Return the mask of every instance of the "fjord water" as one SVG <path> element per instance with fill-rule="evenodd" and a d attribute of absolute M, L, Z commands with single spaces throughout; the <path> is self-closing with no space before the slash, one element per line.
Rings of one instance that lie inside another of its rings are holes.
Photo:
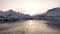
<path fill-rule="evenodd" d="M 0 23 L 0 34 L 60 34 L 60 21 L 56 21 L 44 20 L 30 20 L 22 21 L 24 20 L 16 22 L 9 23 L 11 22 L 7 23 Z"/>

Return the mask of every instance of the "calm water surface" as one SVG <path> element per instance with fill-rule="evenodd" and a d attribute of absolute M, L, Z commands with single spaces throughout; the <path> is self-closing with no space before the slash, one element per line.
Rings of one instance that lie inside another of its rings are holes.
<path fill-rule="evenodd" d="M 28 20 L 26 21 L 22 21 L 11 23 L 0 23 L 0 34 L 60 34 L 60 21 L 50 21 L 38 20 Z"/>

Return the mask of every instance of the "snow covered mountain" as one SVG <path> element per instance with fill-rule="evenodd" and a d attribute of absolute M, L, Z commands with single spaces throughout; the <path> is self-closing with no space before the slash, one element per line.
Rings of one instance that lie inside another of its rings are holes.
<path fill-rule="evenodd" d="M 54 8 L 47 11 L 46 13 L 33 16 L 35 20 L 36 19 L 60 19 L 60 7 L 58 8 Z"/>
<path fill-rule="evenodd" d="M 6 12 L 0 11 L 0 17 L 1 15 L 0 20 L 24 20 L 31 19 L 31 16 L 30 15 L 17 12 L 13 11 L 14 10 L 10 10 L 8 11 L 4 11 Z"/>
<path fill-rule="evenodd" d="M 47 16 L 60 16 L 60 8 L 54 8 L 49 10 L 44 14 Z"/>
<path fill-rule="evenodd" d="M 47 12 L 43 14 L 39 14 L 34 16 L 29 16 L 31 15 L 20 13 L 12 10 L 4 11 L 6 12 L 0 11 L 0 20 L 31 20 L 29 19 L 33 20 L 31 19 L 38 19 L 36 20 L 41 19 L 60 19 L 60 8 L 54 8 L 47 11 Z"/>

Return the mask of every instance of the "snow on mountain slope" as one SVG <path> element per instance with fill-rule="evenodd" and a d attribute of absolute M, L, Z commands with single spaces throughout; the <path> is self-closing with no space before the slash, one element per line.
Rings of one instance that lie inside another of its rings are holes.
<path fill-rule="evenodd" d="M 60 19 L 60 8 L 52 8 L 54 9 L 49 9 L 46 13 L 42 14 L 39 14 L 32 17 L 35 19 L 48 19 L 46 18 L 51 19 L 51 18 L 56 19 Z"/>
<path fill-rule="evenodd" d="M 6 11 L 4 12 L 0 11 L 0 16 L 4 17 L 4 18 L 9 20 L 13 19 L 24 20 L 25 18 L 25 20 L 30 19 L 31 19 L 31 16 L 30 15 L 17 12 L 16 12 L 12 10 L 8 10 L 10 11 Z M 1 19 L 0 18 L 0 20 L 1 20 Z"/>
<path fill-rule="evenodd" d="M 49 10 L 44 14 L 47 16 L 60 16 L 60 8 L 54 8 Z"/>

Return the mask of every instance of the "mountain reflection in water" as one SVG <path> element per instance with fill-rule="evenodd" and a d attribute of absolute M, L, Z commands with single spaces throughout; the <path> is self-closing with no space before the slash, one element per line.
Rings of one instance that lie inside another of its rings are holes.
<path fill-rule="evenodd" d="M 60 21 L 50 21 L 38 20 L 29 20 L 25 21 L 21 21 L 13 23 L 1 23 L 0 26 L 0 34 L 60 34 Z"/>

